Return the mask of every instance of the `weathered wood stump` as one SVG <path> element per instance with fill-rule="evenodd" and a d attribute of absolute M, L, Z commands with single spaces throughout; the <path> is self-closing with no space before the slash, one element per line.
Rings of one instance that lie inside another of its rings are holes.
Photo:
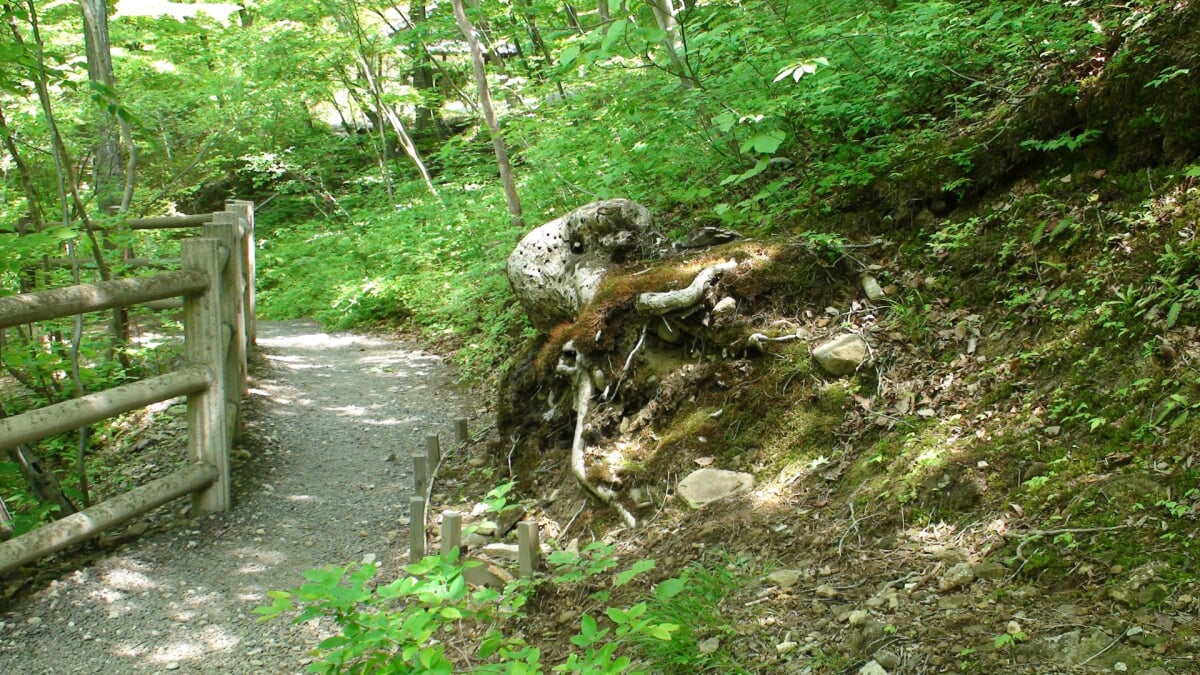
<path fill-rule="evenodd" d="M 534 229 L 522 239 L 507 260 L 507 274 L 515 294 L 535 327 L 545 333 L 561 323 L 575 320 L 579 310 L 593 298 L 603 276 L 615 264 L 622 262 L 649 233 L 652 217 L 648 209 L 630 200 L 613 199 L 591 203 Z"/>

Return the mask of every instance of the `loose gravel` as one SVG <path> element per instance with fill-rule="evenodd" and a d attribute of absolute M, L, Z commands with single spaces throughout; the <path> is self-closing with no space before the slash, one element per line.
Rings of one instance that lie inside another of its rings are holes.
<path fill-rule="evenodd" d="M 411 453 L 424 447 L 425 434 L 438 433 L 445 443 L 452 435 L 452 420 L 466 412 L 466 398 L 455 390 L 449 369 L 439 357 L 382 337 L 324 333 L 311 321 L 259 323 L 259 350 L 248 413 L 248 457 L 235 466 L 234 508 L 228 513 L 158 529 L 87 568 L 62 576 L 16 604 L 0 620 L 0 673 L 296 673 L 312 660 L 311 650 L 331 626 L 319 619 L 295 626 L 282 619 L 260 624 L 253 609 L 267 603 L 267 591 L 302 585 L 305 569 L 374 559 L 386 575 L 407 561 L 408 498 L 412 492 Z M 185 499 L 159 509 L 185 509 Z"/>

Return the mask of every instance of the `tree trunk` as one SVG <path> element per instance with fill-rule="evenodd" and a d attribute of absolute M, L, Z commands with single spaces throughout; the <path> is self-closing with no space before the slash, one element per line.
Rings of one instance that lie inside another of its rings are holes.
<path fill-rule="evenodd" d="M 411 76 L 414 87 L 420 95 L 420 101 L 416 108 L 415 119 L 417 132 L 436 132 L 439 138 L 446 136 L 434 109 L 429 103 L 439 101 L 433 73 L 432 59 L 422 42 L 422 48 L 415 58 Z M 414 27 L 427 20 L 426 8 L 423 0 L 419 0 L 410 4 L 410 13 L 411 23 Z"/>
<path fill-rule="evenodd" d="M 468 20 L 461 0 L 452 0 L 454 13 L 459 27 L 467 41 L 470 49 L 475 80 L 483 114 L 492 136 L 493 145 L 509 211 L 515 220 L 521 220 L 522 211 L 505 144 L 495 114 L 487 82 L 482 52 L 473 27 Z"/>

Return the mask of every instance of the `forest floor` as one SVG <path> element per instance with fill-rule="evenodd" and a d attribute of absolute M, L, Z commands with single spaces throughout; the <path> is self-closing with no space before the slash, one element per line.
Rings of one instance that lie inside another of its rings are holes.
<path fill-rule="evenodd" d="M 449 432 L 451 420 L 464 409 L 465 400 L 455 389 L 449 367 L 438 357 L 389 338 L 324 333 L 311 321 L 261 323 L 247 418 L 248 444 L 234 470 L 234 507 L 231 512 L 196 520 L 179 513 L 185 502 L 176 501 L 149 515 L 147 533 L 135 542 L 106 555 L 79 551 L 43 562 L 38 570 L 55 569 L 18 593 L 0 619 L 0 672 L 29 674 L 157 672 L 220 673 L 302 673 L 318 636 L 327 629 L 317 620 L 295 626 L 282 620 L 259 624 L 253 609 L 268 603 L 267 591 L 294 588 L 304 583 L 304 570 L 373 559 L 387 575 L 407 562 L 408 498 L 412 490 L 411 466 L 394 461 L 409 447 L 423 447 L 426 433 Z M 77 567 L 81 555 L 95 564 Z"/>

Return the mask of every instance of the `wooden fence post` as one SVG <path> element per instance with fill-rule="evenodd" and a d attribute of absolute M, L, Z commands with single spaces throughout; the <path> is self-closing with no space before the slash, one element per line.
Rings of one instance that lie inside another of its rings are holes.
<path fill-rule="evenodd" d="M 217 238 L 228 253 L 227 263 L 222 273 L 222 313 L 223 331 L 226 341 L 226 350 L 223 365 L 226 373 L 225 386 L 226 420 L 229 435 L 230 451 L 233 443 L 241 438 L 243 432 L 240 413 L 243 395 L 248 383 L 248 357 L 244 331 L 241 259 L 238 253 L 239 229 L 237 214 L 230 212 L 213 213 L 213 223 L 204 226 L 205 236 Z"/>
<path fill-rule="evenodd" d="M 245 278 L 243 272 L 243 256 L 241 252 L 242 232 L 241 217 L 238 213 L 228 211 L 214 213 L 212 222 L 203 226 L 204 236 L 216 238 L 229 252 L 228 260 L 220 279 L 222 286 L 222 320 L 231 336 L 225 362 L 230 370 L 226 400 L 235 412 L 240 410 L 241 398 L 248 393 L 248 358 L 244 294 Z M 233 433 L 240 437 L 240 430 L 237 425 L 240 415 L 231 419 Z"/>
<path fill-rule="evenodd" d="M 469 439 L 467 426 L 468 420 L 465 418 L 460 417 L 455 420 L 455 441 L 456 445 L 463 445 L 467 443 Z"/>
<path fill-rule="evenodd" d="M 241 240 L 242 270 L 244 277 L 244 290 L 243 303 L 245 310 L 245 334 L 249 345 L 256 345 L 256 298 L 255 294 L 256 262 L 255 223 L 254 202 L 245 200 L 231 200 L 226 202 L 226 210 L 236 211 L 243 220 L 244 231 Z"/>
<path fill-rule="evenodd" d="M 414 453 L 412 457 L 414 472 L 414 492 L 418 495 L 424 495 L 429 486 L 428 456 L 423 453 Z"/>
<path fill-rule="evenodd" d="M 428 466 L 430 473 L 430 481 L 432 484 L 432 477 L 440 463 L 441 459 L 440 441 L 437 434 L 430 434 L 425 437 Z"/>
<path fill-rule="evenodd" d="M 519 574 L 520 578 L 531 578 L 540 565 L 540 533 L 536 523 L 531 521 L 523 521 L 518 524 L 518 540 Z"/>
<path fill-rule="evenodd" d="M 453 511 L 448 511 L 443 513 L 441 529 L 440 551 L 443 556 L 449 555 L 451 551 L 461 546 L 462 515 Z"/>
<path fill-rule="evenodd" d="M 413 496 L 410 500 L 410 562 L 414 563 L 425 557 L 426 540 L 425 535 L 425 501 L 423 497 Z"/>
<path fill-rule="evenodd" d="M 221 318 L 222 296 L 221 274 L 223 267 L 221 244 L 216 238 L 191 238 L 182 242 L 181 256 L 183 269 L 203 272 L 209 278 L 209 286 L 203 294 L 186 296 L 184 302 L 185 358 L 190 364 L 206 367 L 210 372 L 210 386 L 203 391 L 191 394 L 187 397 L 188 453 L 190 462 L 208 464 L 216 469 L 216 480 L 204 490 L 193 494 L 193 516 L 199 516 L 228 510 L 231 504 L 228 452 L 230 443 L 224 403 L 226 370 L 223 366 L 226 342 Z"/>

